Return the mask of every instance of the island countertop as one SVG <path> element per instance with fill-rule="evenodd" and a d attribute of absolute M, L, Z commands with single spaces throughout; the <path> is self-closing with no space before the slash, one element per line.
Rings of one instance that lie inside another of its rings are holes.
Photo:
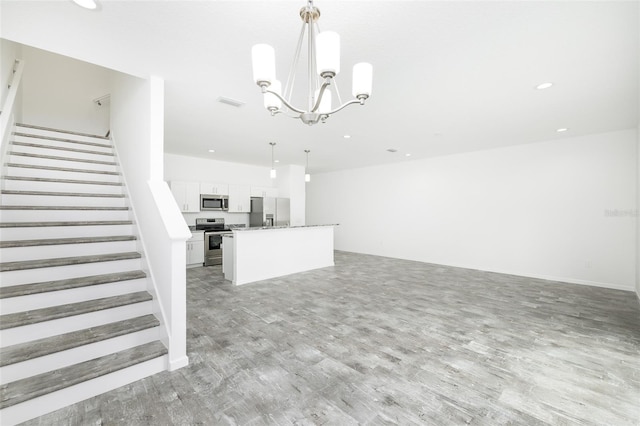
<path fill-rule="evenodd" d="M 237 231 L 241 232 L 261 230 L 287 229 L 307 228 L 320 227 L 335 226 L 339 226 L 339 224 L 321 224 L 319 225 L 305 225 L 283 226 L 269 226 L 257 227 L 241 228 L 233 229 L 234 232 Z"/>

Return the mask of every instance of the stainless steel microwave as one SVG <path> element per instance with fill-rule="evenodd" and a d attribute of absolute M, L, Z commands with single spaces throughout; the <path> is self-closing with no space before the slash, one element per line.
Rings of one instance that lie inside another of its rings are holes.
<path fill-rule="evenodd" d="M 227 211 L 229 206 L 228 203 L 228 196 L 222 195 L 215 195 L 201 194 L 200 199 L 200 211 Z"/>

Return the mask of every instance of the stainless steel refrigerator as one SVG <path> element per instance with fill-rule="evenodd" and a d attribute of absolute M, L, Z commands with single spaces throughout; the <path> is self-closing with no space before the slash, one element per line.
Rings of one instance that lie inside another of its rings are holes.
<path fill-rule="evenodd" d="M 250 227 L 277 226 L 288 226 L 290 223 L 290 201 L 288 198 L 256 197 L 251 197 Z"/>

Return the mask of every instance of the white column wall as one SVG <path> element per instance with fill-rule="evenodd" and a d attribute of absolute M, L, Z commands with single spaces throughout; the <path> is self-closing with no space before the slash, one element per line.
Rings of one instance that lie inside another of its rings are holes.
<path fill-rule="evenodd" d="M 117 73 L 113 78 L 111 126 L 113 137 L 126 181 L 134 214 L 141 234 L 141 240 L 153 285 L 157 312 L 164 321 L 168 335 L 163 338 L 169 350 L 169 366 L 171 370 L 187 365 L 186 346 L 186 257 L 185 242 L 191 235 L 167 185 L 162 179 L 163 133 L 164 122 L 163 99 L 163 80 L 153 77 L 147 80 Z"/>
<path fill-rule="evenodd" d="M 290 165 L 277 168 L 278 178 L 277 178 L 279 193 L 279 197 L 290 198 L 290 226 L 303 226 L 306 222 L 306 188 L 304 179 L 305 167 L 298 165 Z"/>
<path fill-rule="evenodd" d="M 401 163 L 315 175 L 307 187 L 307 224 L 339 223 L 335 236 L 336 249 L 484 270 L 630 290 L 635 289 L 636 263 L 636 219 L 629 213 L 636 208 L 637 130 L 621 131 Z"/>

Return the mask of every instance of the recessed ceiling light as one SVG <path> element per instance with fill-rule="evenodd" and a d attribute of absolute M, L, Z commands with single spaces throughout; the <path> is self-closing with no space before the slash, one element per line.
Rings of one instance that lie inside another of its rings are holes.
<path fill-rule="evenodd" d="M 348 139 L 352 138 L 351 137 L 351 135 L 347 134 L 346 133 L 343 137 L 343 138 Z"/>
<path fill-rule="evenodd" d="M 544 82 L 546 83 L 542 83 L 537 86 L 536 87 L 537 90 L 541 90 L 549 88 L 553 86 L 553 83 L 549 82 Z"/>
<path fill-rule="evenodd" d="M 413 154 L 408 153 L 405 154 L 406 157 L 409 157 Z"/>
<path fill-rule="evenodd" d="M 568 128 L 559 128 L 555 131 L 559 132 L 559 133 L 568 131 Z"/>
<path fill-rule="evenodd" d="M 211 153 L 215 153 L 215 150 L 213 149 L 209 149 L 208 152 Z"/>
<path fill-rule="evenodd" d="M 274 160 L 275 163 L 279 163 L 279 160 L 275 159 L 277 160 Z"/>
<path fill-rule="evenodd" d="M 74 3 L 84 8 L 88 9 L 93 10 L 97 8 L 97 4 L 95 0 L 72 0 Z"/>

